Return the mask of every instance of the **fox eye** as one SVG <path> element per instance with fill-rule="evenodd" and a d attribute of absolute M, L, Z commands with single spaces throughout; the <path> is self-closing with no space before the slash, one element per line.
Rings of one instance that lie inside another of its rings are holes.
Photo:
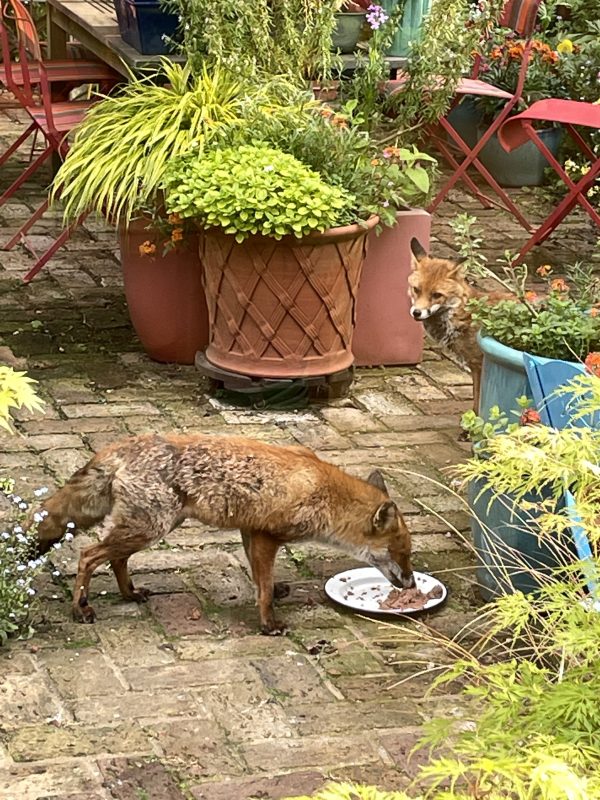
<path fill-rule="evenodd" d="M 413 291 L 415 295 L 415 296 L 419 296 L 421 293 L 421 289 L 418 287 L 413 287 Z"/>
<path fill-rule="evenodd" d="M 431 295 L 431 296 L 433 300 L 438 300 L 443 299 L 443 294 L 439 292 L 433 292 Z"/>

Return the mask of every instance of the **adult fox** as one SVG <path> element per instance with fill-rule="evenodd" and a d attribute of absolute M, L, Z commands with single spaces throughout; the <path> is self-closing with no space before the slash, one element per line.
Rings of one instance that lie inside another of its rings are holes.
<path fill-rule="evenodd" d="M 105 519 L 103 539 L 81 551 L 73 598 L 73 616 L 78 621 L 92 623 L 96 616 L 87 599 L 92 573 L 103 563 L 110 562 L 124 599 L 142 602 L 148 597 L 146 591 L 134 588 L 127 569 L 128 558 L 166 535 L 188 517 L 225 529 L 239 528 L 256 587 L 262 633 L 276 635 L 285 629 L 273 616 L 273 566 L 278 548 L 286 543 L 314 540 L 339 546 L 382 571 L 396 586 L 409 587 L 414 585 L 410 556 L 410 534 L 378 471 L 372 473 L 367 481 L 350 476 L 303 447 L 279 447 L 247 438 L 206 435 L 172 435 L 140 435 L 123 439 L 100 451 L 39 509 L 43 518 L 38 527 L 39 549 L 43 553 L 64 536 L 69 521 L 83 530 Z"/>

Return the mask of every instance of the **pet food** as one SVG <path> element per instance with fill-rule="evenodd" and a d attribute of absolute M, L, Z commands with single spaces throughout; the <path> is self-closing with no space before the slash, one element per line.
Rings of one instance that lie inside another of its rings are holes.
<path fill-rule="evenodd" d="M 443 592 L 442 587 L 438 585 L 425 594 L 417 588 L 399 589 L 394 589 L 389 593 L 387 597 L 380 602 L 380 608 L 387 610 L 401 609 L 404 610 L 418 610 L 423 608 L 429 600 L 441 598 Z"/>

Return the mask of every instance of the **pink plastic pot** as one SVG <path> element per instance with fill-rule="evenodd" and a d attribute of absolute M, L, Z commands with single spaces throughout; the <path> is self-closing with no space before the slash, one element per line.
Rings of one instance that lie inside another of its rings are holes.
<path fill-rule="evenodd" d="M 431 216 L 421 208 L 398 212 L 396 226 L 384 228 L 379 237 L 373 230 L 368 236 L 368 246 L 357 297 L 357 318 L 352 347 L 356 366 L 387 366 L 419 363 L 422 357 L 424 332 L 422 323 L 416 322 L 410 314 L 410 301 L 408 293 L 408 277 L 411 270 L 411 258 L 410 241 L 415 236 L 428 251 L 431 225 Z"/>

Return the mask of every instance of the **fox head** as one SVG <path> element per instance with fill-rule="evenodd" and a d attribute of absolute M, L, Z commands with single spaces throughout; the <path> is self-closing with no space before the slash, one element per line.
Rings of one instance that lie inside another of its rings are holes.
<path fill-rule="evenodd" d="M 461 262 L 429 257 L 417 239 L 413 238 L 411 242 L 412 260 L 412 271 L 408 279 L 410 296 L 412 301 L 411 313 L 415 320 L 424 321 L 435 314 L 461 306 L 469 298 L 469 288 L 462 271 Z"/>
<path fill-rule="evenodd" d="M 410 534 L 402 517 L 396 505 L 389 497 L 388 489 L 380 472 L 376 470 L 370 474 L 367 482 L 383 492 L 387 498 L 376 509 L 371 520 L 372 527 L 366 560 L 373 566 L 379 569 L 388 580 L 395 586 L 401 588 L 412 588 L 415 584 L 414 577 L 410 560 L 411 545 Z"/>

